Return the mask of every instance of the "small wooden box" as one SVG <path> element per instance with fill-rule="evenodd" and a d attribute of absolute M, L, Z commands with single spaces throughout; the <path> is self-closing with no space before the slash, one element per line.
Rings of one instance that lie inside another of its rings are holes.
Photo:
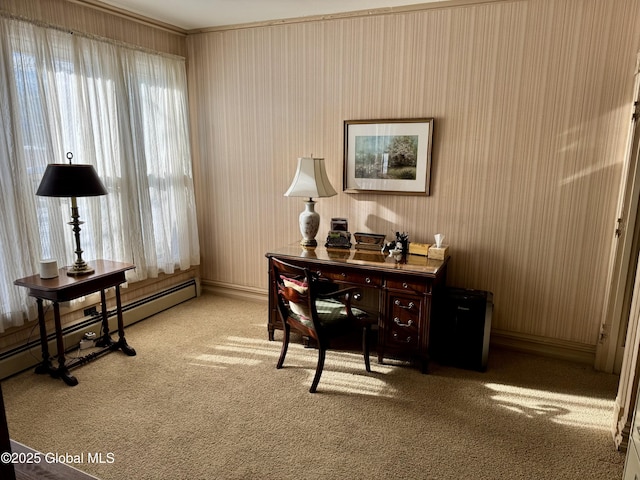
<path fill-rule="evenodd" d="M 408 251 L 409 249 L 409 254 L 417 255 L 426 256 L 428 255 L 428 251 L 430 247 L 430 244 L 422 243 L 411 242 L 410 241 Z"/>
<path fill-rule="evenodd" d="M 365 250 L 376 251 L 380 252 L 384 245 L 385 239 L 385 235 L 381 234 L 372 234 L 359 232 L 355 232 L 354 235 L 356 242 L 355 246 L 356 250 Z"/>
<path fill-rule="evenodd" d="M 437 246 L 433 245 L 428 249 L 428 258 L 433 259 L 440 260 L 445 260 L 448 256 L 448 246 L 444 245 L 440 247 L 435 247 Z"/>

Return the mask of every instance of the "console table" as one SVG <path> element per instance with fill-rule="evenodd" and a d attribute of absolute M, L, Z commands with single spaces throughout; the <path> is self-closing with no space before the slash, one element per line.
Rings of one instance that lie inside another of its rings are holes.
<path fill-rule="evenodd" d="M 406 262 L 399 263 L 377 251 L 347 250 L 329 249 L 318 247 L 314 250 L 305 250 L 297 243 L 266 253 L 269 263 L 269 305 L 268 338 L 274 340 L 274 330 L 282 328 L 277 312 L 277 301 L 271 261 L 274 257 L 296 265 L 308 268 L 318 276 L 344 285 L 373 290 L 378 300 L 378 334 L 377 351 L 379 364 L 386 357 L 416 360 L 420 362 L 422 370 L 426 374 L 429 357 L 429 337 L 432 312 L 437 309 L 445 287 L 448 258 L 441 260 L 429 259 L 423 256 L 407 255 Z"/>
<path fill-rule="evenodd" d="M 127 344 L 125 337 L 120 292 L 120 285 L 125 282 L 125 272 L 136 267 L 131 264 L 106 260 L 96 260 L 91 262 L 91 266 L 95 269 L 94 273 L 83 276 L 68 276 L 66 272 L 67 266 L 59 269 L 57 278 L 43 279 L 37 274 L 17 280 L 13 284 L 30 289 L 28 295 L 36 297 L 42 354 L 42 362 L 36 367 L 35 372 L 39 374 L 49 374 L 53 377 L 60 378 L 68 385 L 73 386 L 78 384 L 78 380 L 68 372 L 74 367 L 109 351 L 120 349 L 127 355 L 132 356 L 136 355 L 135 350 Z M 96 346 L 103 348 L 89 355 L 90 358 L 82 357 L 66 362 L 63 335 L 60 318 L 59 302 L 69 301 L 98 291 L 101 293 L 102 336 L 96 340 Z M 49 354 L 43 300 L 48 300 L 52 302 L 53 306 L 58 362 L 58 367 L 53 367 Z M 115 286 L 116 308 L 119 338 L 117 342 L 113 341 L 109 332 L 107 304 L 105 290 Z"/>

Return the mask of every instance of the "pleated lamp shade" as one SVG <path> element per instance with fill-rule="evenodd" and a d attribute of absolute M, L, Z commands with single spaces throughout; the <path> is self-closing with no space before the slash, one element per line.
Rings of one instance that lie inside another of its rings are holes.
<path fill-rule="evenodd" d="M 303 157 L 298 159 L 298 165 L 296 173 L 290 187 L 284 195 L 289 196 L 315 198 L 335 196 L 337 193 L 332 186 L 326 173 L 324 159 Z"/>
<path fill-rule="evenodd" d="M 299 215 L 299 224 L 301 233 L 303 237 L 300 243 L 302 247 L 309 249 L 314 249 L 317 245 L 315 238 L 319 229 L 320 219 L 319 214 L 315 212 L 313 198 L 330 197 L 338 194 L 329 181 L 325 168 L 324 159 L 304 157 L 298 159 L 298 166 L 293 181 L 284 196 L 305 197 L 309 199 L 305 202 L 305 210 Z"/>

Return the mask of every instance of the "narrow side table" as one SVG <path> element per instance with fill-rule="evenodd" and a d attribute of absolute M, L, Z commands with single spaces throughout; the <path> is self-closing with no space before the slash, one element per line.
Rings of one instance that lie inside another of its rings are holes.
<path fill-rule="evenodd" d="M 49 374 L 55 378 L 60 378 L 68 385 L 73 386 L 78 384 L 78 380 L 68 371 L 72 368 L 89 360 L 85 357 L 78 358 L 68 362 L 66 362 L 63 335 L 60 318 L 59 302 L 69 301 L 99 291 L 101 295 L 101 310 L 103 334 L 96 342 L 96 346 L 101 347 L 100 351 L 90 354 L 91 359 L 95 358 L 103 353 L 120 349 L 127 355 L 136 356 L 135 350 L 127 344 L 125 337 L 120 292 L 120 285 L 125 282 L 125 272 L 136 267 L 131 264 L 106 260 L 97 260 L 90 262 L 95 272 L 85 276 L 67 276 L 67 266 L 59 269 L 57 278 L 43 279 L 38 274 L 16 280 L 15 285 L 29 288 L 29 296 L 36 297 L 42 354 L 42 362 L 36 367 L 35 372 L 39 374 Z M 58 362 L 58 366 L 54 367 L 51 362 L 49 354 L 44 311 L 43 300 L 50 300 L 53 305 Z M 114 342 L 109 332 L 107 304 L 105 290 L 115 286 L 115 292 L 119 340 Z"/>

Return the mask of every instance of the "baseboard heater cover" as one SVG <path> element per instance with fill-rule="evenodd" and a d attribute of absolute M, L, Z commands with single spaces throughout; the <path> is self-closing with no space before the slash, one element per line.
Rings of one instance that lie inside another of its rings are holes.
<path fill-rule="evenodd" d="M 122 305 L 123 320 L 125 327 L 129 326 L 167 309 L 198 296 L 199 287 L 195 278 L 188 281 L 157 293 Z M 35 338 L 28 340 L 26 344 L 17 347 L 0 354 L 0 380 L 35 366 L 42 361 L 40 339 L 35 325 L 34 330 Z M 90 331 L 101 331 L 102 314 L 95 314 L 71 326 L 63 328 L 63 334 L 65 345 L 69 345 L 66 351 L 75 350 L 84 333 Z M 115 307 L 107 312 L 111 334 L 117 332 L 117 317 Z M 50 355 L 54 357 L 57 353 L 55 333 L 51 332 L 47 337 Z M 54 364 L 58 361 L 54 359 Z"/>

